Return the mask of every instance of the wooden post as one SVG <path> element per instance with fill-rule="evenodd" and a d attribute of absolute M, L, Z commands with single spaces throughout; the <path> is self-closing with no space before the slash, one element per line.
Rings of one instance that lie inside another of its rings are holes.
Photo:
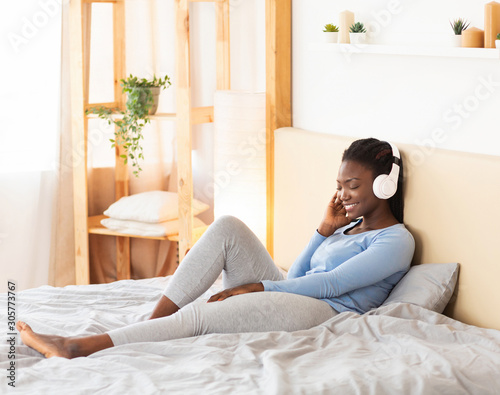
<path fill-rule="evenodd" d="M 230 80 L 230 27 L 229 4 L 229 0 L 220 0 L 215 3 L 216 9 L 216 55 L 217 77 L 216 90 L 229 90 L 231 85 Z"/>
<path fill-rule="evenodd" d="M 193 187 L 192 181 L 191 142 L 192 137 L 191 130 L 191 99 L 190 66 L 189 13 L 189 0 L 175 0 L 176 8 L 176 35 L 177 89 L 176 101 L 177 141 L 177 160 L 178 182 L 179 216 L 179 261 L 182 260 L 186 252 L 192 245 L 192 234 L 193 228 L 192 209 Z"/>
<path fill-rule="evenodd" d="M 89 103 L 90 69 L 90 55 L 91 33 L 92 9 L 92 3 L 84 3 L 82 6 L 83 42 L 83 71 L 84 75 L 83 79 L 84 83 L 84 103 L 86 109 Z M 88 124 L 88 119 L 85 118 L 85 123 Z"/>
<path fill-rule="evenodd" d="M 125 2 L 117 2 L 113 4 L 113 41 L 114 63 L 114 99 L 120 109 L 124 110 L 126 99 L 122 93 L 122 89 L 120 80 L 126 78 L 125 63 Z M 129 195 L 129 174 L 128 167 L 120 156 L 125 153 L 122 146 L 116 145 L 115 150 L 115 200 L 119 200 L 122 197 Z M 117 280 L 126 279 L 130 278 L 130 237 L 116 237 L 116 272 Z"/>
<path fill-rule="evenodd" d="M 267 248 L 272 257 L 273 253 L 274 230 L 274 130 L 278 128 L 292 126 L 291 106 L 291 0 L 266 0 L 266 105 L 267 171 Z"/>
<path fill-rule="evenodd" d="M 73 188 L 74 210 L 75 252 L 75 281 L 77 285 L 88 284 L 90 280 L 89 271 L 89 255 L 88 224 L 87 167 L 86 153 L 87 149 L 87 124 L 84 113 L 85 105 L 84 101 L 85 93 L 84 85 L 83 32 L 83 6 L 81 0 L 73 0 L 70 4 L 70 30 L 71 38 L 70 42 L 71 116 L 73 163 Z"/>

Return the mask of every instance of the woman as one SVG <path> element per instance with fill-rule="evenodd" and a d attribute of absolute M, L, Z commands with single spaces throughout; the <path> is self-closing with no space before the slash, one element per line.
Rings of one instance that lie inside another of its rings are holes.
<path fill-rule="evenodd" d="M 215 222 L 189 252 L 171 279 L 149 320 L 101 334 L 77 338 L 42 335 L 34 332 L 23 322 L 16 323 L 23 342 L 48 357 L 59 356 L 70 358 L 89 355 L 103 349 L 126 343 L 160 341 L 212 333 L 231 333 L 265 331 L 293 331 L 310 328 L 326 321 L 340 312 L 353 311 L 361 314 L 380 305 L 409 268 L 414 250 L 414 240 L 403 224 L 403 189 L 402 164 L 390 144 L 372 138 L 355 141 L 344 153 L 337 180 L 337 190 L 328 205 L 323 218 L 308 245 L 293 264 L 285 281 L 265 249 L 253 233 L 235 217 L 223 217 Z M 395 196 L 378 198 L 374 192 L 374 181 L 380 174 L 390 174 L 398 182 Z M 222 271 L 225 290 L 214 295 L 206 303 L 195 300 L 211 286 Z"/>

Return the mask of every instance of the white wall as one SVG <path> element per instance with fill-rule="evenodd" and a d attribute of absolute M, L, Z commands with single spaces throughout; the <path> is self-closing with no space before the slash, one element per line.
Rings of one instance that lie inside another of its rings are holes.
<path fill-rule="evenodd" d="M 463 17 L 471 21 L 471 26 L 484 28 L 483 11 L 486 1 L 470 0 L 423 0 L 419 1 L 399 0 L 317 0 L 313 2 L 305 0 L 293 0 L 293 124 L 297 127 L 323 132 L 358 137 L 372 136 L 397 142 L 420 144 L 427 153 L 433 147 L 500 155 L 500 60 L 364 54 L 351 55 L 313 50 L 310 43 L 322 42 L 321 28 L 327 23 L 339 24 L 338 13 L 347 9 L 355 13 L 356 19 L 372 27 L 371 44 L 449 45 L 449 38 L 453 33 L 449 24 L 450 19 Z"/>

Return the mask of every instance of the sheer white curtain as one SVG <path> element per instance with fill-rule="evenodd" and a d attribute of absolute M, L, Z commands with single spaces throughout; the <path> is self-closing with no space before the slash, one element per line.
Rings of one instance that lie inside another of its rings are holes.
<path fill-rule="evenodd" d="M 7 279 L 17 282 L 19 290 L 33 287 L 48 283 L 54 208 L 57 187 L 60 120 L 61 39 L 61 1 L 24 0 L 20 2 L 1 2 L 0 7 L 0 26 L 2 39 L 0 43 L 2 86 L 0 90 L 0 281 L 1 292 L 5 292 Z"/>

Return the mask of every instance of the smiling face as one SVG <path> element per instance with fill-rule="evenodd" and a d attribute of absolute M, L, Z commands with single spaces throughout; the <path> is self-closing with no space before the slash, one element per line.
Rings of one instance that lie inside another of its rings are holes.
<path fill-rule="evenodd" d="M 350 220 L 363 216 L 364 218 L 371 217 L 379 213 L 386 212 L 388 207 L 387 202 L 377 198 L 374 194 L 372 185 L 374 178 L 373 171 L 359 162 L 348 160 L 342 162 L 339 171 L 337 182 L 338 197 L 343 204 Z"/>

